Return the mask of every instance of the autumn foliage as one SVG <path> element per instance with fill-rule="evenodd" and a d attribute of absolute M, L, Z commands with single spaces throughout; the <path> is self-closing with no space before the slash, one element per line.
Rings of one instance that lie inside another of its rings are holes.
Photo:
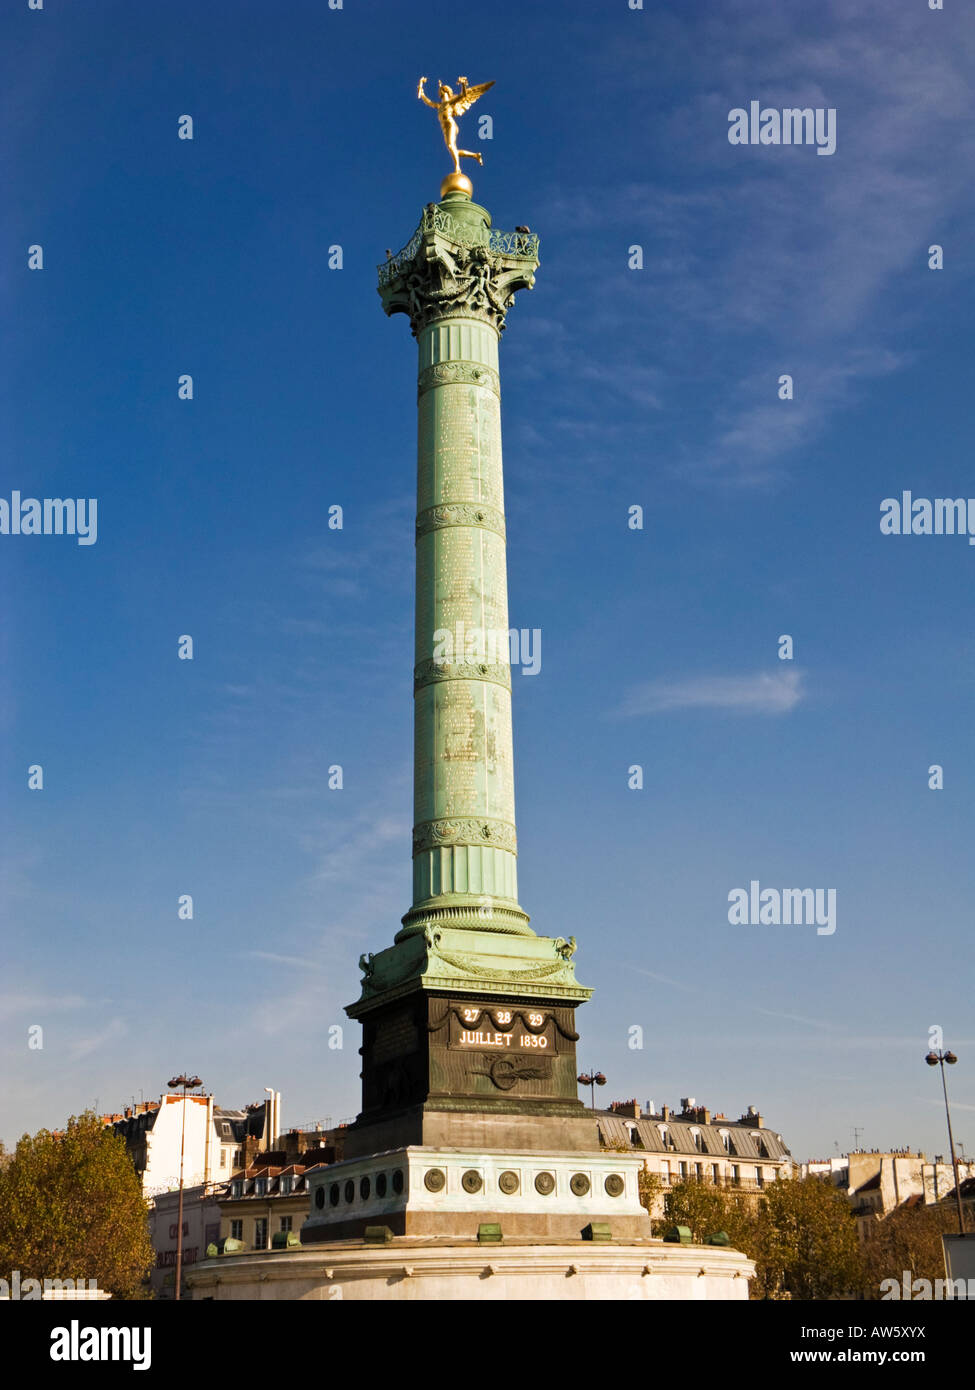
<path fill-rule="evenodd" d="M 98 1287 L 118 1298 L 145 1297 L 146 1279 L 155 1259 L 148 1232 L 148 1210 L 137 1175 L 122 1140 L 90 1111 L 70 1119 L 63 1135 L 42 1130 L 33 1136 L 25 1135 L 0 1167 L 0 1277 L 9 1278 L 13 1270 L 20 1270 L 21 1279 L 97 1279 Z"/>

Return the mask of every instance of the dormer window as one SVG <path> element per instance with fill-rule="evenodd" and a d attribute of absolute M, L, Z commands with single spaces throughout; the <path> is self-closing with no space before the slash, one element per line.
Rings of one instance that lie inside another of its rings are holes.
<path fill-rule="evenodd" d="M 231 1196 L 234 1198 L 239 1198 L 242 1196 L 243 1184 L 241 1180 L 236 1180 L 231 1183 Z"/>
<path fill-rule="evenodd" d="M 267 1181 L 266 1177 L 260 1177 L 255 1180 L 255 1195 L 260 1196 L 266 1195 L 267 1189 Z"/>
<path fill-rule="evenodd" d="M 293 1178 L 290 1174 L 280 1177 L 279 1184 L 279 1190 L 282 1195 L 288 1195 L 292 1192 Z"/>

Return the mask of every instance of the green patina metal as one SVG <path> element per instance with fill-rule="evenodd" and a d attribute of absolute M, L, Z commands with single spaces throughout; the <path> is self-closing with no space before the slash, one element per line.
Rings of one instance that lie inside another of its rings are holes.
<path fill-rule="evenodd" d="M 596 1242 L 608 1242 L 612 1241 L 612 1232 L 611 1227 L 608 1223 L 598 1222 L 592 1222 L 583 1229 L 582 1235 L 584 1239 Z"/>
<path fill-rule="evenodd" d="M 419 227 L 403 251 L 379 267 L 379 290 L 386 313 L 406 312 L 418 342 L 418 456 L 414 727 L 414 897 L 399 938 L 421 933 L 431 923 L 513 935 L 533 936 L 517 897 L 517 852 L 514 799 L 498 342 L 515 291 L 532 286 L 538 261 L 536 235 L 493 231 L 489 213 L 460 192 L 425 208 Z"/>
<path fill-rule="evenodd" d="M 438 204 L 428 204 L 408 245 L 379 266 L 379 292 L 386 314 L 406 313 L 418 343 L 418 442 L 415 617 L 413 901 L 391 948 L 360 960 L 364 975 L 361 999 L 348 1010 L 354 1018 L 411 991 L 518 992 L 521 996 L 580 1002 L 592 993 L 578 984 L 565 941 L 535 935 L 518 900 L 506 559 L 498 346 L 516 291 L 532 287 L 538 263 L 538 236 L 492 229 L 490 214 L 463 192 L 450 192 Z"/>

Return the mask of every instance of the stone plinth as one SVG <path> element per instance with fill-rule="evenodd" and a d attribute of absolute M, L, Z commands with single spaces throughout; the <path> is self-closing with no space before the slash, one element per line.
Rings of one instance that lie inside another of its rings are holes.
<path fill-rule="evenodd" d="M 362 1111 L 356 1124 L 345 1134 L 348 1158 L 416 1144 L 527 1146 L 540 1149 L 598 1147 L 598 1141 L 577 1094 L 574 1007 L 592 993 L 575 980 L 572 939 L 513 936 L 466 927 L 428 927 L 363 960 L 362 998 L 346 1010 L 363 1024 Z M 465 1116 L 459 1133 L 447 1134 L 444 1117 L 451 1113 Z M 553 1125 L 538 1124 L 531 1140 L 523 1120 L 555 1120 Z M 492 1114 L 499 1120 L 490 1128 L 477 1118 Z M 577 1121 L 571 1138 L 563 1121 Z"/>
<path fill-rule="evenodd" d="M 644 1161 L 638 1156 L 605 1151 L 547 1153 L 501 1148 L 483 1151 L 456 1148 L 408 1147 L 328 1166 L 309 1174 L 310 1214 L 301 1231 L 302 1244 L 364 1236 L 367 1227 L 387 1225 L 395 1236 L 439 1236 L 462 1240 L 476 1238 L 481 1224 L 499 1223 L 504 1239 L 584 1240 L 593 1222 L 608 1225 L 616 1240 L 649 1239 L 650 1219 L 639 1201 L 639 1177 Z"/>
<path fill-rule="evenodd" d="M 205 1261 L 186 1272 L 193 1299 L 235 1300 L 372 1301 L 442 1301 L 746 1300 L 755 1265 L 739 1252 L 720 1248 L 670 1245 L 655 1241 L 600 1245 L 589 1242 L 509 1243 L 494 1246 L 405 1238 L 382 1247 L 353 1241 L 322 1244 L 307 1249 L 225 1256 Z"/>

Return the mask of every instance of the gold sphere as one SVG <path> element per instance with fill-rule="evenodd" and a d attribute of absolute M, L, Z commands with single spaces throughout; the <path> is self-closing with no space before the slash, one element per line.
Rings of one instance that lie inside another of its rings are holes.
<path fill-rule="evenodd" d="M 473 183 L 463 173 L 451 172 L 441 183 L 441 200 L 449 193 L 461 193 L 471 198 L 473 194 Z"/>

